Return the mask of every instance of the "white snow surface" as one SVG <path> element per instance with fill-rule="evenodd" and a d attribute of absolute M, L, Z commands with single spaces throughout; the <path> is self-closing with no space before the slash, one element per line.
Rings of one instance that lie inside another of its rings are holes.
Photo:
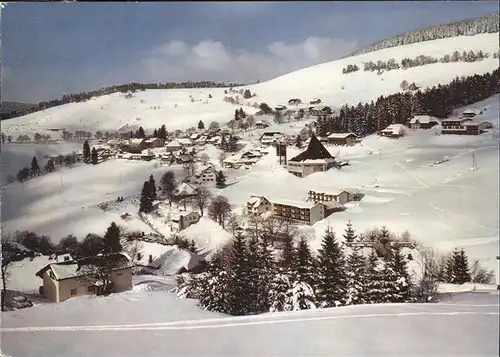
<path fill-rule="evenodd" d="M 263 314 L 254 316 L 230 317 L 200 309 L 194 300 L 179 299 L 173 294 L 153 287 L 153 281 L 144 280 L 134 291 L 103 297 L 82 297 L 56 304 L 49 304 L 2 314 L 2 352 L 17 357 L 40 356 L 63 357 L 87 357 L 99 355 L 105 350 L 108 357 L 185 356 L 331 356 L 461 356 L 492 356 L 498 353 L 498 294 L 485 294 L 471 293 L 455 297 L 451 302 L 431 304 L 381 304 Z M 157 279 L 158 286 L 164 283 Z"/>

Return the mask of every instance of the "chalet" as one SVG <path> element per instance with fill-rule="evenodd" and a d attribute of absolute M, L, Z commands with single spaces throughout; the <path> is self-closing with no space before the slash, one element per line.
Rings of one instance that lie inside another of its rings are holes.
<path fill-rule="evenodd" d="M 173 152 L 178 151 L 182 149 L 182 145 L 180 144 L 178 140 L 174 140 L 165 145 L 167 153 L 168 152 Z"/>
<path fill-rule="evenodd" d="M 321 99 L 319 98 L 315 98 L 315 99 L 310 101 L 309 104 L 314 105 L 319 104 L 321 103 Z"/>
<path fill-rule="evenodd" d="M 437 118 L 432 116 L 426 115 L 417 115 L 419 116 L 415 116 L 411 119 L 409 123 L 411 129 L 429 129 L 435 126 L 436 125 L 440 124 L 440 120 Z"/>
<path fill-rule="evenodd" d="M 259 129 L 263 129 L 267 128 L 272 125 L 267 121 L 265 120 L 260 120 L 255 122 L 255 127 Z"/>
<path fill-rule="evenodd" d="M 156 138 L 150 138 L 145 140 L 145 146 L 148 148 L 156 148 L 163 147 L 165 143 L 164 139 Z"/>
<path fill-rule="evenodd" d="M 406 127 L 404 125 L 400 124 L 391 124 L 385 129 L 379 132 L 379 135 L 384 137 L 393 138 L 398 138 L 403 137 L 406 131 Z"/>
<path fill-rule="evenodd" d="M 271 145 L 275 143 L 282 138 L 283 138 L 284 134 L 280 132 L 264 132 L 259 139 L 259 140 L 261 144 L 266 146 Z"/>
<path fill-rule="evenodd" d="M 103 255 L 102 254 L 77 260 L 69 260 L 48 264 L 35 274 L 43 280 L 43 284 L 40 288 L 41 295 L 53 302 L 60 302 L 78 296 L 95 294 L 100 295 L 105 293 L 103 285 L 103 279 L 94 276 L 94 271 L 110 271 L 109 283 L 110 292 L 123 292 L 132 288 L 132 264 L 129 256 L 122 253 L 115 253 L 111 254 Z"/>
<path fill-rule="evenodd" d="M 258 159 L 262 157 L 263 155 L 260 151 L 256 150 L 250 150 L 245 152 L 244 152 L 240 155 L 242 159 L 243 158 L 248 159 L 252 159 L 256 158 Z"/>
<path fill-rule="evenodd" d="M 207 135 L 203 135 L 198 138 L 197 143 L 200 145 L 204 145 L 208 142 L 209 138 Z"/>
<path fill-rule="evenodd" d="M 177 213 L 172 216 L 171 220 L 174 225 L 174 227 L 177 231 L 181 231 L 186 228 L 190 226 L 199 222 L 200 218 L 201 217 L 199 213 L 195 211 L 189 211 L 191 212 L 187 212 Z"/>
<path fill-rule="evenodd" d="M 194 156 L 188 153 L 183 153 L 181 152 L 175 160 L 178 164 L 185 164 L 190 163 L 194 161 Z"/>
<path fill-rule="evenodd" d="M 214 136 L 207 140 L 207 143 L 215 146 L 220 145 L 220 144 L 222 140 L 221 136 L 217 135 L 218 136 Z"/>
<path fill-rule="evenodd" d="M 480 135 L 488 129 L 492 127 L 492 125 L 485 117 L 481 115 L 476 115 L 473 119 L 465 117 L 444 119 L 442 122 L 442 134 L 467 135 Z"/>
<path fill-rule="evenodd" d="M 272 211 L 272 203 L 266 198 L 262 196 L 260 196 L 252 195 L 248 201 L 247 200 L 246 211 L 247 215 L 252 216 L 259 216 L 264 213 L 266 213 L 270 211 Z"/>
<path fill-rule="evenodd" d="M 307 148 L 304 152 L 289 160 L 287 164 L 287 168 L 289 172 L 299 177 L 305 177 L 316 172 L 324 172 L 335 166 L 335 159 L 313 134 L 310 140 Z"/>
<path fill-rule="evenodd" d="M 258 160 L 259 162 L 260 157 L 255 156 L 251 156 L 243 157 L 242 154 L 237 154 L 232 156 L 231 156 L 223 160 L 223 166 L 227 168 L 239 168 L 244 165 L 248 165 L 249 166 L 255 164 Z"/>
<path fill-rule="evenodd" d="M 136 160 L 141 161 L 139 160 L 146 161 L 150 161 L 154 159 L 155 158 L 155 154 L 148 149 L 145 149 L 139 153 L 126 153 L 118 154 L 117 157 L 120 158 L 131 160 Z"/>
<path fill-rule="evenodd" d="M 196 193 L 196 187 L 188 183 L 184 182 L 180 184 L 179 184 L 174 191 L 174 196 L 178 199 L 183 199 L 195 197 Z"/>
<path fill-rule="evenodd" d="M 198 140 L 201 135 L 199 133 L 195 133 L 191 135 L 190 138 L 190 139 L 192 142 L 196 142 Z"/>
<path fill-rule="evenodd" d="M 195 175 L 196 178 L 198 183 L 202 184 L 207 183 L 211 183 L 216 181 L 216 176 L 217 172 L 212 166 L 208 166 Z"/>
<path fill-rule="evenodd" d="M 352 201 L 360 201 L 362 197 L 362 194 L 355 190 L 346 189 L 342 190 L 326 192 L 318 190 L 308 190 L 308 201 L 317 202 L 321 202 L 325 203 L 330 202 L 336 202 L 342 205 Z"/>
<path fill-rule="evenodd" d="M 275 107 L 275 110 L 278 111 L 283 111 L 287 109 L 287 107 L 283 105 L 279 105 Z"/>
<path fill-rule="evenodd" d="M 476 108 L 467 108 L 462 112 L 462 116 L 467 118 L 471 118 L 481 114 L 484 112 L 480 109 Z"/>
<path fill-rule="evenodd" d="M 121 142 L 120 140 L 115 139 L 111 139 L 106 142 L 106 145 L 111 148 L 118 148 L 120 146 Z"/>
<path fill-rule="evenodd" d="M 302 103 L 303 102 L 299 99 L 297 98 L 293 98 L 289 100 L 288 103 L 290 105 L 298 105 Z"/>
<path fill-rule="evenodd" d="M 178 138 L 177 140 L 179 144 L 183 147 L 189 147 L 194 146 L 194 143 L 188 138 Z"/>
<path fill-rule="evenodd" d="M 334 145 L 346 146 L 350 146 L 354 145 L 357 141 L 358 138 L 356 134 L 352 133 L 331 133 L 327 138 L 329 144 Z"/>
<path fill-rule="evenodd" d="M 486 120 L 483 116 L 479 115 L 476 115 L 472 120 L 468 121 L 463 124 L 465 128 L 465 135 L 480 135 L 486 131 L 486 130 L 491 128 L 493 127 L 492 123 Z"/>
<path fill-rule="evenodd" d="M 272 212 L 274 217 L 300 224 L 311 225 L 325 218 L 325 205 L 321 203 L 308 202 L 280 199 L 270 199 L 273 208 Z"/>
<path fill-rule="evenodd" d="M 120 147 L 123 151 L 131 153 L 139 153 L 143 150 L 147 148 L 147 146 L 144 139 L 139 139 L 135 138 L 133 139 L 129 139 L 129 140 L 122 143 Z"/>

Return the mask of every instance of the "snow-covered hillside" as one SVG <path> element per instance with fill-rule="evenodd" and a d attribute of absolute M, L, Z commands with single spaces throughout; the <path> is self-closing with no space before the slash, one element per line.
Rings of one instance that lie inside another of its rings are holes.
<path fill-rule="evenodd" d="M 315 98 L 320 98 L 324 104 L 336 107 L 348 103 L 354 105 L 361 101 L 369 101 L 381 96 L 401 91 L 400 84 L 404 80 L 422 87 L 449 83 L 457 76 L 464 76 L 487 73 L 499 67 L 499 60 L 491 55 L 499 50 L 499 40 L 498 33 L 449 38 L 390 48 L 326 63 L 307 68 L 261 83 L 245 87 L 258 95 L 242 103 L 266 102 L 271 105 L 286 104 L 290 98 L 299 98 L 305 103 Z M 233 118 L 234 110 L 239 107 L 223 101 L 225 95 L 223 87 L 210 89 L 185 89 L 151 90 L 135 93 L 133 97 L 128 99 L 121 92 L 92 99 L 86 102 L 65 104 L 21 117 L 4 121 L 2 131 L 14 135 L 39 132 L 52 128 L 66 128 L 71 131 L 78 130 L 107 130 L 114 131 L 123 126 L 133 129 L 141 126 L 149 132 L 165 123 L 167 130 L 182 129 L 194 126 L 202 119 L 207 125 L 210 121 L 227 122 Z M 341 70 L 351 63 L 363 68 L 363 62 L 393 59 L 399 61 L 404 58 L 412 58 L 422 55 L 437 57 L 451 54 L 456 51 L 482 51 L 489 54 L 489 58 L 474 62 L 438 63 L 407 69 L 392 70 L 379 75 L 375 72 L 360 71 L 343 75 Z M 252 107 L 244 108 L 251 114 Z"/>
<path fill-rule="evenodd" d="M 336 308 L 263 314 L 254 316 L 230 317 L 200 309 L 193 300 L 182 300 L 164 291 L 142 291 L 138 290 L 104 297 L 82 297 L 63 302 L 6 313 L 2 317 L 2 351 L 15 357 L 39 356 L 64 357 L 68 356 L 81 357 L 104 355 L 111 357 L 180 356 L 278 356 L 282 357 L 305 356 L 464 356 L 495 356 L 498 351 L 498 293 L 469 293 L 455 296 L 454 301 L 432 304 L 390 304 L 360 305 Z"/>

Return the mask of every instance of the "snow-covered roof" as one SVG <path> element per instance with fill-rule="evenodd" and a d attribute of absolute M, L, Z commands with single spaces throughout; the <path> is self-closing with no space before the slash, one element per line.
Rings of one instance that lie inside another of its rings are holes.
<path fill-rule="evenodd" d="M 258 207 L 265 201 L 269 201 L 268 199 L 263 196 L 252 195 L 247 202 L 247 205 L 251 205 L 253 208 L 257 208 Z"/>
<path fill-rule="evenodd" d="M 384 132 L 389 132 L 393 134 L 402 134 L 406 128 L 404 125 L 400 124 L 391 124 L 385 129 L 381 131 Z"/>
<path fill-rule="evenodd" d="M 434 122 L 439 123 L 439 119 L 435 117 L 427 115 L 417 115 L 419 116 L 415 116 L 410 120 L 410 124 L 414 124 L 418 121 L 420 123 L 429 123 Z"/>
<path fill-rule="evenodd" d="M 196 140 L 199 136 L 199 134 L 197 133 L 195 133 L 191 135 L 190 138 L 192 140 Z"/>
<path fill-rule="evenodd" d="M 465 109 L 462 113 L 468 115 L 466 114 L 471 114 L 478 115 L 482 113 L 482 110 L 477 108 L 469 108 Z"/>
<path fill-rule="evenodd" d="M 304 201 L 294 200 L 279 198 L 271 198 L 268 200 L 274 204 L 278 204 L 295 207 L 299 208 L 310 209 L 317 205 L 317 203 Z"/>
<path fill-rule="evenodd" d="M 168 147 L 176 147 L 181 146 L 180 142 L 178 140 L 174 140 L 165 145 Z"/>
<path fill-rule="evenodd" d="M 185 196 L 189 195 L 193 195 L 196 191 L 196 188 L 184 182 L 184 183 L 179 184 L 177 188 L 176 189 L 176 195 Z"/>
<path fill-rule="evenodd" d="M 177 140 L 180 145 L 189 145 L 191 144 L 191 140 L 188 138 L 181 138 L 177 139 Z"/>
<path fill-rule="evenodd" d="M 148 138 L 150 139 L 146 139 L 145 142 L 150 143 L 152 143 L 160 139 L 158 138 Z"/>
<path fill-rule="evenodd" d="M 342 139 L 346 138 L 350 136 L 354 136 L 357 137 L 357 135 L 353 133 L 330 133 L 332 134 L 328 135 L 328 138 L 337 138 Z"/>
<path fill-rule="evenodd" d="M 129 144 L 134 145 L 140 145 L 144 140 L 145 139 L 140 139 L 134 138 L 129 140 Z"/>
<path fill-rule="evenodd" d="M 462 124 L 462 125 L 467 126 L 474 126 L 486 123 L 491 124 L 491 122 L 486 119 L 489 119 L 482 115 L 478 115 L 471 119 L 469 120 Z"/>
<path fill-rule="evenodd" d="M 65 279 L 79 277 L 85 275 L 80 268 L 83 266 L 93 264 L 98 264 L 101 259 L 108 261 L 112 259 L 121 264 L 118 265 L 116 269 L 126 268 L 131 266 L 131 260 L 127 253 L 113 253 L 105 255 L 100 254 L 96 256 L 83 258 L 76 261 L 71 261 L 51 263 L 39 270 L 36 274 L 37 276 L 42 277 L 46 270 L 51 269 L 55 276 L 56 280 L 60 280 Z"/>

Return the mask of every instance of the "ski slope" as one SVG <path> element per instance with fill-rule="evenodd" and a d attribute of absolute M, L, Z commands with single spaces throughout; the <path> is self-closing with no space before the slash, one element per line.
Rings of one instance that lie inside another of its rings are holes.
<path fill-rule="evenodd" d="M 362 305 L 316 310 L 262 314 L 254 316 L 232 317 L 203 310 L 195 306 L 195 301 L 177 299 L 173 294 L 162 291 L 137 291 L 96 298 L 83 297 L 56 304 L 46 305 L 4 314 L 1 328 L 3 352 L 16 357 L 41 356 L 61 357 L 69 356 L 80 357 L 101 355 L 103 350 L 110 357 L 183 356 L 281 356 L 285 357 L 306 356 L 458 356 L 493 356 L 498 353 L 499 315 L 498 292 L 472 293 L 454 295 L 452 301 L 433 304 L 388 304 Z"/>
<path fill-rule="evenodd" d="M 223 102 L 225 88 L 151 90 L 135 93 L 132 98 L 127 99 L 123 93 L 116 93 L 91 99 L 87 102 L 66 104 L 2 122 L 2 131 L 11 135 L 42 133 L 49 128 L 65 128 L 71 131 L 78 130 L 103 130 L 114 131 L 125 126 L 130 131 L 142 126 L 147 132 L 166 124 L 167 130 L 184 129 L 195 125 L 201 120 L 207 125 L 212 121 L 227 122 L 233 118 L 235 108 L 244 107 L 249 114 L 257 109 L 244 106 L 248 104 L 266 102 L 272 106 L 286 104 L 290 98 L 300 98 L 304 104 L 315 98 L 322 98 L 322 104 L 337 107 L 346 103 L 353 105 L 400 91 L 400 85 L 403 80 L 414 82 L 423 88 L 434 85 L 450 83 L 456 76 L 464 76 L 487 73 L 499 67 L 499 60 L 492 57 L 493 53 L 499 50 L 499 40 L 498 33 L 442 39 L 390 48 L 325 63 L 300 70 L 262 83 L 246 86 L 255 96 L 246 101 L 240 96 L 242 104 L 238 106 Z M 456 50 L 461 52 L 470 50 L 487 52 L 490 57 L 481 61 L 470 63 L 461 62 L 431 64 L 419 67 L 387 71 L 380 75 L 375 72 L 363 72 L 363 62 L 394 59 L 399 61 L 405 57 L 414 58 L 420 55 L 426 55 L 438 58 L 446 54 L 450 55 Z M 343 75 L 341 70 L 349 64 L 358 64 L 360 71 Z"/>

